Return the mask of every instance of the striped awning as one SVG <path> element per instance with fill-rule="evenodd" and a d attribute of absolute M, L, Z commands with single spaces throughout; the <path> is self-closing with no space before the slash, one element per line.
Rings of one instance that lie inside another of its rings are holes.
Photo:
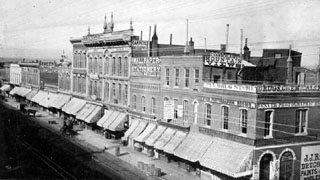
<path fill-rule="evenodd" d="M 145 144 L 147 144 L 149 146 L 154 146 L 155 143 L 160 137 L 164 132 L 166 129 L 166 127 L 162 126 L 158 126 L 156 130 L 154 131 L 153 132 L 148 138 L 145 142 Z"/>
<path fill-rule="evenodd" d="M 175 150 L 182 142 L 185 138 L 186 138 L 187 134 L 186 132 L 180 131 L 178 130 L 175 134 L 163 148 L 163 151 L 170 154 L 173 154 Z"/>
<path fill-rule="evenodd" d="M 154 148 L 161 150 L 163 150 L 164 147 L 170 140 L 175 134 L 178 131 L 176 130 L 171 128 L 167 128 L 161 136 L 156 142 L 154 145 Z"/>
<path fill-rule="evenodd" d="M 143 143 L 144 141 L 145 143 L 145 141 L 156 128 L 156 124 L 155 123 L 151 123 L 150 121 L 145 129 L 140 135 L 133 139 L 135 140 L 135 141 Z"/>

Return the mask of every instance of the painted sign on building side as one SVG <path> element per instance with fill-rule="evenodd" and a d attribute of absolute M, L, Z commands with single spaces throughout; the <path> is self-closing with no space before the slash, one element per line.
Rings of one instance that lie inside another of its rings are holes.
<path fill-rule="evenodd" d="M 312 102 L 295 102 L 279 103 L 258 103 L 258 109 L 262 109 L 275 108 L 284 108 L 301 107 L 311 107 L 320 106 L 320 102 L 314 102 L 310 101 Z"/>
<path fill-rule="evenodd" d="M 132 48 L 135 49 L 147 49 L 148 43 L 148 41 L 134 40 L 132 42 Z"/>
<path fill-rule="evenodd" d="M 164 106 L 163 115 L 163 119 L 174 119 L 174 101 L 172 100 L 168 100 L 170 101 L 164 101 Z"/>
<path fill-rule="evenodd" d="M 310 146 L 302 147 L 301 150 L 301 157 L 300 176 L 300 180 L 319 180 L 320 178 L 320 145 L 315 145 L 317 146 Z"/>
<path fill-rule="evenodd" d="M 144 57 L 140 58 L 132 58 L 131 63 L 131 75 L 134 76 L 148 76 L 157 77 L 161 75 L 161 61 L 159 57 Z"/>
<path fill-rule="evenodd" d="M 228 67 L 232 68 L 241 67 L 241 63 L 240 59 L 238 55 L 222 53 L 223 52 L 211 52 L 210 55 L 206 56 L 204 56 L 204 65 L 208 66 L 223 67 Z"/>

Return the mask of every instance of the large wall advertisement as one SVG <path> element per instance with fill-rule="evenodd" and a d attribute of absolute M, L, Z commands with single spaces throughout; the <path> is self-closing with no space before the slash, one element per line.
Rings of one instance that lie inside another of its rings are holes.
<path fill-rule="evenodd" d="M 301 157 L 300 176 L 300 180 L 319 180 L 320 178 L 320 145 L 315 145 L 317 146 L 312 146 L 302 147 L 301 152 Z"/>

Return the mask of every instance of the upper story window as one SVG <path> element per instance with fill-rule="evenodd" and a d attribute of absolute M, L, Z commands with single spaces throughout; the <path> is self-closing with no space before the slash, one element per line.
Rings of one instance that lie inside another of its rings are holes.
<path fill-rule="evenodd" d="M 137 96 L 135 95 L 133 95 L 132 100 L 132 109 L 136 110 L 136 108 Z"/>
<path fill-rule="evenodd" d="M 128 63 L 129 65 L 128 61 L 128 57 L 125 57 L 124 60 L 124 76 L 127 77 L 128 75 L 129 68 Z"/>
<path fill-rule="evenodd" d="M 226 130 L 228 129 L 228 123 L 229 125 L 228 121 L 229 109 L 230 108 L 226 106 L 222 106 L 222 120 L 223 124 L 222 125 L 223 129 L 227 129 Z"/>
<path fill-rule="evenodd" d="M 156 100 L 153 96 L 151 99 L 151 114 L 155 114 L 155 112 Z"/>
<path fill-rule="evenodd" d="M 118 87 L 118 100 L 120 104 L 122 101 L 122 86 L 119 82 Z"/>
<path fill-rule="evenodd" d="M 122 64 L 122 59 L 120 56 L 118 59 L 118 72 L 119 74 L 117 75 L 122 76 L 122 68 L 123 62 Z"/>
<path fill-rule="evenodd" d="M 117 58 L 113 57 L 112 64 L 112 75 L 115 75 L 116 73 L 116 59 Z"/>
<path fill-rule="evenodd" d="M 190 70 L 191 69 L 187 68 L 185 70 L 185 87 L 189 87 L 189 82 L 190 74 Z"/>
<path fill-rule="evenodd" d="M 109 74 L 109 57 L 106 57 L 105 60 L 104 68 L 104 72 L 105 74 Z"/>
<path fill-rule="evenodd" d="M 306 109 L 298 109 L 297 111 L 296 109 L 296 114 L 295 129 L 295 133 L 299 134 L 303 134 L 307 133 L 308 114 L 308 110 Z"/>
<path fill-rule="evenodd" d="M 146 105 L 145 96 L 142 96 L 141 100 L 142 112 L 146 112 Z"/>
<path fill-rule="evenodd" d="M 211 111 L 212 105 L 210 104 L 206 104 L 206 108 L 204 109 L 206 109 L 205 114 L 205 125 L 207 126 L 211 126 Z"/>
<path fill-rule="evenodd" d="M 175 86 L 179 86 L 179 68 L 175 68 Z"/>
<path fill-rule="evenodd" d="M 168 86 L 170 85 L 170 80 L 169 82 L 170 78 L 170 70 L 169 72 L 170 69 L 169 68 L 165 68 L 165 78 L 166 82 L 165 85 Z"/>
<path fill-rule="evenodd" d="M 178 99 L 174 99 L 174 119 L 178 119 Z"/>
<path fill-rule="evenodd" d="M 274 112 L 275 111 L 269 110 L 265 112 L 265 121 L 264 136 L 267 137 L 272 137 L 273 122 Z"/>
<path fill-rule="evenodd" d="M 93 73 L 97 73 L 98 63 L 97 64 L 98 60 L 96 56 L 94 59 L 93 68 Z"/>
<path fill-rule="evenodd" d="M 93 72 L 92 71 L 92 69 L 93 61 L 91 56 L 89 59 L 89 73 Z"/>
<path fill-rule="evenodd" d="M 101 56 L 99 59 L 99 68 L 98 66 L 99 72 L 97 73 L 102 74 L 103 70 L 103 61 Z"/>
<path fill-rule="evenodd" d="M 185 100 L 183 102 L 183 120 L 186 121 L 188 120 L 188 102 L 189 101 Z"/>
<path fill-rule="evenodd" d="M 194 81 L 195 79 L 195 84 L 198 84 L 199 82 L 200 74 L 200 70 L 199 69 L 195 69 L 195 73 L 194 76 L 195 74 Z"/>
<path fill-rule="evenodd" d="M 248 118 L 248 111 L 245 109 L 241 109 L 240 111 L 240 115 L 241 129 L 241 133 L 246 134 L 247 134 L 247 130 Z"/>

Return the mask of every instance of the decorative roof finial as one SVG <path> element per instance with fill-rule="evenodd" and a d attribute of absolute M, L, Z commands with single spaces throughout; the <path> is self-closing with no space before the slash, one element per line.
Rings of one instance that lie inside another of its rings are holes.
<path fill-rule="evenodd" d="M 104 21 L 103 30 L 104 28 L 104 33 L 106 33 L 107 29 L 107 17 L 105 13 Z"/>
<path fill-rule="evenodd" d="M 111 14 L 111 27 L 110 28 L 112 32 L 114 27 L 113 16 L 113 11 Z"/>

